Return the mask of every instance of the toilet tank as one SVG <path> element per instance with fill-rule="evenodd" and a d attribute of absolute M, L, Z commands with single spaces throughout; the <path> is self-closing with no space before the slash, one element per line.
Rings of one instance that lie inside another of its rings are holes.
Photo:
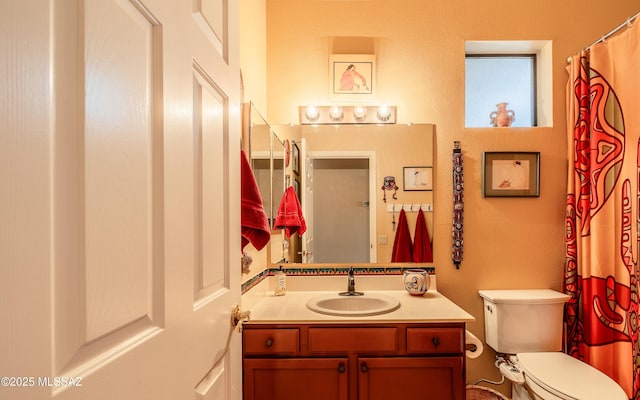
<path fill-rule="evenodd" d="M 569 299 L 568 295 L 550 289 L 529 289 L 527 290 L 480 290 L 479 295 L 483 298 L 484 306 L 485 334 L 485 342 L 497 352 L 509 354 L 528 352 L 557 351 L 562 350 L 563 315 L 564 305 Z"/>

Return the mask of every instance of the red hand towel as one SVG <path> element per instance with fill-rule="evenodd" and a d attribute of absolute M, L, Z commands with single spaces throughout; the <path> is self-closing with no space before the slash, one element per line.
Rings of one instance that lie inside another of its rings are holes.
<path fill-rule="evenodd" d="M 302 213 L 302 209 L 296 193 L 292 186 L 289 186 L 285 191 L 281 200 L 275 222 L 275 227 L 278 229 L 284 229 L 286 238 L 289 238 L 292 234 L 297 232 L 300 237 L 306 230 L 306 223 Z"/>
<path fill-rule="evenodd" d="M 413 249 L 413 261 L 418 263 L 425 262 L 433 262 L 433 258 L 431 244 L 424 214 L 421 208 L 418 213 L 418 214 L 414 236 Z"/>
<path fill-rule="evenodd" d="M 410 233 L 404 209 L 400 211 L 398 223 L 395 236 L 392 255 L 391 262 L 413 262 L 412 253 L 412 245 Z"/>
<path fill-rule="evenodd" d="M 241 150 L 241 222 L 242 250 L 250 242 L 257 250 L 261 250 L 270 240 L 270 230 L 266 213 L 265 213 L 259 189 L 245 152 Z"/>

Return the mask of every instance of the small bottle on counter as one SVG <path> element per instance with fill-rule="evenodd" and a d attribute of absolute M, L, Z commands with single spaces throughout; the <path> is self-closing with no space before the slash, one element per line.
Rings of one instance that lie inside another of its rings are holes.
<path fill-rule="evenodd" d="M 276 282 L 275 295 L 278 296 L 282 296 L 286 294 L 286 275 L 284 271 L 282 266 L 280 266 L 278 271 L 275 274 Z"/>

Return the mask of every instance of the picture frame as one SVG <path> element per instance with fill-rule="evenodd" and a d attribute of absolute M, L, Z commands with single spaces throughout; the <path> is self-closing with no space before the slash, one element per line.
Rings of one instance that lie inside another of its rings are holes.
<path fill-rule="evenodd" d="M 300 151 L 298 146 L 296 142 L 292 142 L 291 151 L 291 160 L 292 170 L 296 175 L 300 175 Z"/>
<path fill-rule="evenodd" d="M 295 192 L 299 199 L 301 198 L 300 187 L 300 182 L 298 178 L 294 178 L 293 181 L 293 187 Z"/>
<path fill-rule="evenodd" d="M 351 54 L 337 54 L 329 56 L 329 99 L 336 101 L 375 101 L 375 96 L 376 80 L 375 55 Z"/>
<path fill-rule="evenodd" d="M 540 152 L 483 152 L 482 172 L 483 176 L 483 197 L 540 197 Z"/>
<path fill-rule="evenodd" d="M 407 167 L 403 167 L 403 191 L 433 191 L 433 168 L 424 166 L 409 166 Z"/>

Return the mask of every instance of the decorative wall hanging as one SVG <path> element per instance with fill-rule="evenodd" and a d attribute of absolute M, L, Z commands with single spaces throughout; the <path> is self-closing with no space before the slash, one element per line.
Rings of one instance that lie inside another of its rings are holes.
<path fill-rule="evenodd" d="M 408 191 L 426 191 L 433 190 L 433 180 L 432 167 L 403 167 L 403 190 Z"/>
<path fill-rule="evenodd" d="M 292 170 L 296 175 L 300 175 L 300 158 L 299 153 L 300 151 L 298 146 L 295 141 L 293 142 L 292 143 L 291 155 L 292 163 Z"/>
<path fill-rule="evenodd" d="M 399 188 L 396 184 L 395 177 L 393 176 L 385 176 L 384 179 L 383 185 L 381 188 L 383 192 L 383 200 L 386 204 L 386 191 L 390 191 L 393 190 L 392 198 L 397 200 L 397 191 Z"/>
<path fill-rule="evenodd" d="M 329 59 L 330 83 L 330 90 L 329 97 L 331 100 L 360 101 L 368 101 L 375 100 L 375 93 L 374 89 L 377 84 L 375 81 L 375 55 L 364 55 L 360 54 L 354 55 L 341 54 L 337 55 L 330 55 Z"/>
<path fill-rule="evenodd" d="M 452 244 L 452 260 L 457 269 L 459 269 L 463 256 L 463 226 L 464 204 L 463 175 L 463 159 L 460 147 L 460 143 L 454 140 L 454 148 L 452 158 L 453 190 L 453 221 Z"/>
<path fill-rule="evenodd" d="M 483 155 L 483 197 L 539 197 L 539 152 L 485 152 Z"/>

